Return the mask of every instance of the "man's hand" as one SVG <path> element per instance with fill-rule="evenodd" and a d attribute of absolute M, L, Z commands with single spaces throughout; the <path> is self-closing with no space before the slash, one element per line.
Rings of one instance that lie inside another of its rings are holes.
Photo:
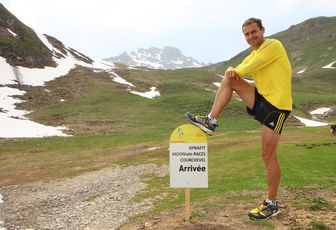
<path fill-rule="evenodd" d="M 230 66 L 231 67 L 228 67 L 225 73 L 225 77 L 232 78 L 234 78 L 238 80 L 240 79 L 239 75 L 235 72 L 234 68 Z"/>

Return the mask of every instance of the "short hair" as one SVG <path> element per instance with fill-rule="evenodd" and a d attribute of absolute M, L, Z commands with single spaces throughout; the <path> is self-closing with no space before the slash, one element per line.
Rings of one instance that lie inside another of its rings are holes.
<path fill-rule="evenodd" d="M 249 25 L 253 23 L 256 23 L 260 30 L 261 28 L 261 30 L 265 28 L 263 27 L 262 23 L 262 20 L 257 18 L 251 18 L 247 19 L 243 24 L 242 27 L 242 30 L 244 26 Z"/>

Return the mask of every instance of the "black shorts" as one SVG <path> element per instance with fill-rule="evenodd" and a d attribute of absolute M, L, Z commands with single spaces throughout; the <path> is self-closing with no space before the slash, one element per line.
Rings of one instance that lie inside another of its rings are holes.
<path fill-rule="evenodd" d="M 285 121 L 289 115 L 290 111 L 286 110 L 281 110 L 277 108 L 271 104 L 260 94 L 259 93 L 257 89 L 255 87 L 255 99 L 253 109 L 251 109 L 247 107 L 247 112 L 251 115 L 262 124 L 270 128 L 275 132 L 279 134 L 281 134 L 282 129 Z"/>

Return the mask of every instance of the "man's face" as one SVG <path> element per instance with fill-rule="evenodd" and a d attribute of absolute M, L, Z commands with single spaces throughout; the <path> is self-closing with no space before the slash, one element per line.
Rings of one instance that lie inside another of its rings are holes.
<path fill-rule="evenodd" d="M 257 24 L 258 23 L 250 23 L 252 24 L 245 25 L 243 28 L 243 32 L 246 40 L 249 45 L 255 50 L 259 48 L 264 41 L 264 29 L 260 29 Z"/>

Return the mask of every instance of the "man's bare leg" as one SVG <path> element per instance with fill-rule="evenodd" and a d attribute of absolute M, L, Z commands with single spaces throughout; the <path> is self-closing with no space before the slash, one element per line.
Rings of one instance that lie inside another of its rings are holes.
<path fill-rule="evenodd" d="M 266 169 L 268 185 L 268 199 L 275 201 L 276 199 L 278 189 L 280 182 L 281 175 L 281 171 L 277 160 L 277 156 L 276 153 L 278 144 L 280 139 L 280 135 L 276 133 L 271 129 L 265 126 L 263 126 L 262 131 L 262 157 L 264 161 Z"/>
<path fill-rule="evenodd" d="M 218 90 L 215 98 L 213 106 L 210 113 L 214 118 L 218 119 L 225 106 L 229 103 L 232 97 L 233 91 L 235 91 L 249 108 L 252 108 L 254 103 L 255 93 L 255 88 L 248 83 L 244 80 L 239 78 L 240 79 L 224 77 Z"/>

